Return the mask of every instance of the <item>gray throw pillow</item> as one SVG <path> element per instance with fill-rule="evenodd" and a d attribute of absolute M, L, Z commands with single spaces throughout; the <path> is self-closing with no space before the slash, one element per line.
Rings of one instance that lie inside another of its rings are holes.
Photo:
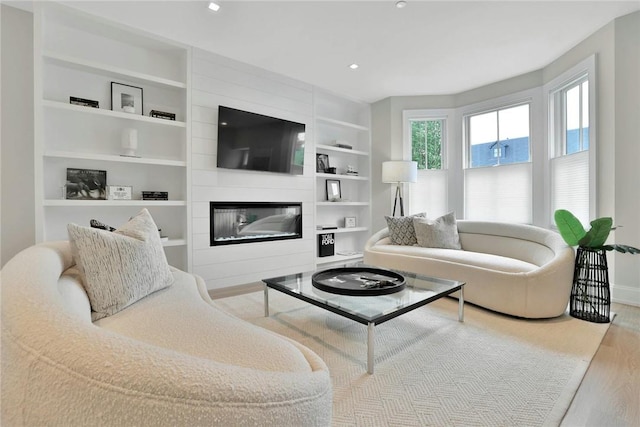
<path fill-rule="evenodd" d="M 422 247 L 456 249 L 462 249 L 460 242 L 455 215 L 451 212 L 434 220 L 418 218 L 414 218 L 413 222 L 416 234 L 417 244 Z"/>
<path fill-rule="evenodd" d="M 413 218 L 422 218 L 426 217 L 426 213 L 422 212 L 414 215 L 402 217 L 395 217 L 385 216 L 389 231 L 389 237 L 393 245 L 416 245 L 417 243 L 415 231 L 414 229 Z"/>
<path fill-rule="evenodd" d="M 92 310 L 92 321 L 114 314 L 150 294 L 171 285 L 174 280 L 164 252 L 157 227 L 146 208 L 127 223 L 113 232 L 105 230 L 69 224 L 68 231 L 75 261 L 83 277 L 83 283 L 89 299 Z"/>

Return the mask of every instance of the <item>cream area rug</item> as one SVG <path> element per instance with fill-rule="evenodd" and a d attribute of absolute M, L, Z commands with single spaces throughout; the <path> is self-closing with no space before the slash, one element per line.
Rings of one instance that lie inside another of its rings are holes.
<path fill-rule="evenodd" d="M 590 323 L 566 315 L 550 320 L 524 320 L 501 315 L 466 303 L 464 324 L 457 321 L 458 300 L 445 298 L 376 326 L 374 375 L 366 374 L 367 345 L 367 326 L 355 322 L 275 291 L 270 291 L 270 318 L 264 318 L 263 294 L 259 292 L 215 300 L 220 308 L 238 317 L 302 343 L 321 356 L 330 369 L 334 393 L 333 426 L 554 426 L 559 425 L 609 325 Z"/>

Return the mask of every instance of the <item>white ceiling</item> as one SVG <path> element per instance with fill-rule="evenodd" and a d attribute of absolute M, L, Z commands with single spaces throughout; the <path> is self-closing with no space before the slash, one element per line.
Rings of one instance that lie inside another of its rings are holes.
<path fill-rule="evenodd" d="M 96 1 L 66 2 L 77 8 L 312 84 L 357 99 L 372 102 L 391 96 L 453 94 L 542 68 L 615 18 L 640 9 L 640 1 L 426 1 L 408 0 L 404 9 L 395 8 L 395 0 L 363 1 L 260 1 L 220 0 L 221 8 L 217 13 L 209 12 L 206 1 Z M 361 66 L 356 71 L 347 67 L 354 61 Z"/>

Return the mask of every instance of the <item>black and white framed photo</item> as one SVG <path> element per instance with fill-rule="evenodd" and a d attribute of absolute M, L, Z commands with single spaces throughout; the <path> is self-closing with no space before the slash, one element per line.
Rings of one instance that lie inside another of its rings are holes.
<path fill-rule="evenodd" d="M 106 200 L 106 192 L 107 172 L 103 170 L 81 169 L 67 168 L 67 175 L 65 189 L 66 195 L 66 199 L 85 200 Z"/>
<path fill-rule="evenodd" d="M 339 201 L 341 198 L 341 185 L 340 180 L 326 179 L 326 195 L 328 201 Z"/>
<path fill-rule="evenodd" d="M 329 159 L 328 155 L 324 154 L 317 154 L 316 157 L 317 164 L 316 168 L 316 172 L 325 173 L 330 166 L 329 163 Z"/>
<path fill-rule="evenodd" d="M 124 112 L 134 114 L 143 115 L 143 90 L 142 88 L 115 82 L 111 82 L 111 109 L 114 111 Z"/>

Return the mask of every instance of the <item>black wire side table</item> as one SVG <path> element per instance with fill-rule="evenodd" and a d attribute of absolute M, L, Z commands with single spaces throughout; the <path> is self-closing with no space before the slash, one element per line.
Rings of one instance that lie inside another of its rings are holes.
<path fill-rule="evenodd" d="M 605 249 L 595 249 L 578 247 L 577 251 L 573 281 L 570 298 L 570 315 L 583 320 L 596 323 L 610 323 L 610 307 L 611 303 L 608 269 Z"/>

